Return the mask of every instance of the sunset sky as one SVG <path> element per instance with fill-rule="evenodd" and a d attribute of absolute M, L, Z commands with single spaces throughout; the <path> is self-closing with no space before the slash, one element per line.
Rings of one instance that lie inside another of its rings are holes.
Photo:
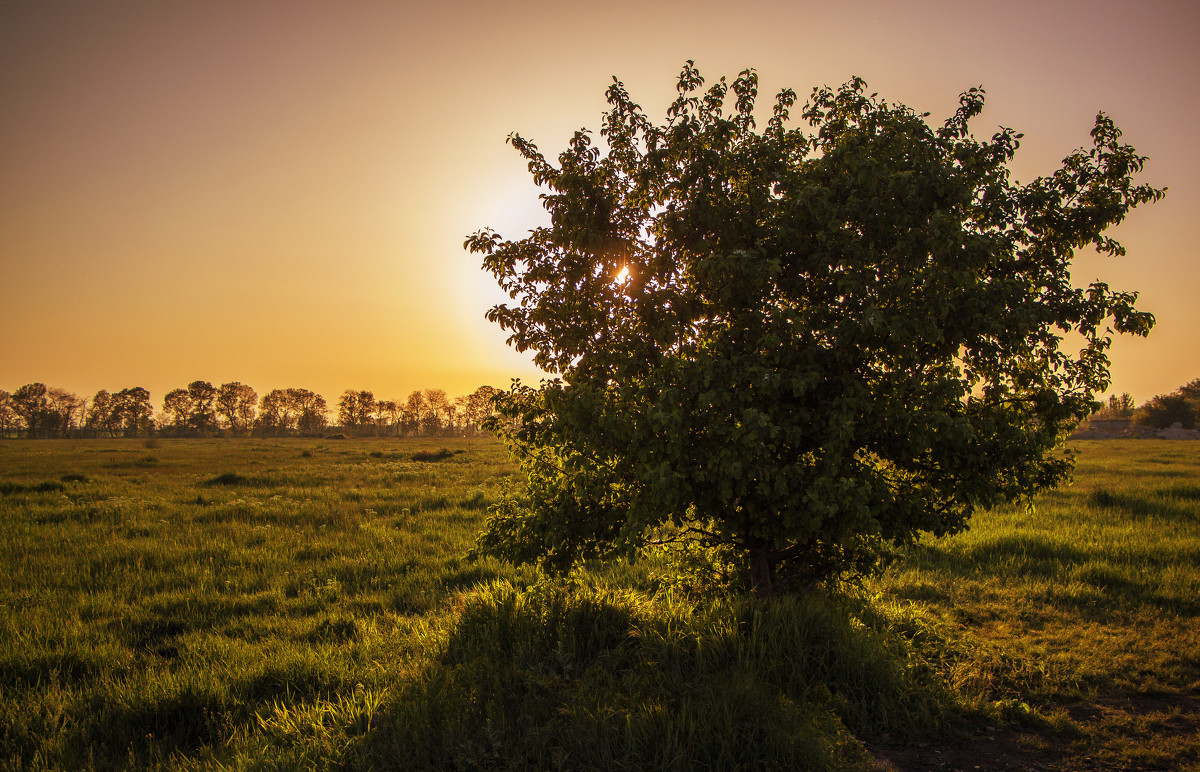
<path fill-rule="evenodd" d="M 77 2 L 6 0 L 0 11 L 0 390 L 37 380 L 89 396 L 100 388 L 147 387 L 157 407 L 166 391 L 196 380 L 245 382 L 260 392 L 295 385 L 335 398 L 346 388 L 371 389 L 378 398 L 399 398 L 416 388 L 444 388 L 454 395 L 539 374 L 482 316 L 502 296 L 461 242 L 484 225 L 515 239 L 544 219 L 523 164 L 504 138 L 516 130 L 555 155 L 576 127 L 597 128 L 612 75 L 660 122 L 682 63 L 692 58 L 709 81 L 751 66 L 760 73 L 764 109 L 777 89 L 790 85 L 804 98 L 813 86 L 864 77 L 873 91 L 943 121 L 969 86 L 985 86 L 989 104 L 973 127 L 987 137 L 1003 124 L 1026 134 L 1013 169 L 1021 182 L 1053 171 L 1068 152 L 1086 143 L 1097 109 L 1107 111 L 1149 161 L 1141 180 L 1170 189 L 1166 200 L 1137 210 L 1116 232 L 1130 253 L 1119 259 L 1080 255 L 1074 273 L 1080 283 L 1100 277 L 1120 289 L 1136 289 L 1159 322 L 1149 339 L 1120 340 L 1113 350 L 1114 391 L 1130 391 L 1141 401 L 1200 376 L 1200 223 L 1200 12 L 1193 2 L 827 2 L 442 2 Z"/>

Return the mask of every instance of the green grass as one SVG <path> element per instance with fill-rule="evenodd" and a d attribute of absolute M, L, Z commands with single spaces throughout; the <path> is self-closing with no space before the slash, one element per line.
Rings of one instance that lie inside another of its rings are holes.
<path fill-rule="evenodd" d="M 528 569 L 464 558 L 492 502 L 515 471 L 502 448 L 490 440 L 163 440 L 152 449 L 137 441 L 0 442 L 0 769 L 99 769 L 870 769 L 875 755 L 914 770 L 936 766 L 930 754 L 977 747 L 967 769 L 1009 752 L 1060 769 L 1197 768 L 1200 653 L 1200 447 L 1163 441 L 1082 443 L 1076 483 L 1042 497 L 1033 513 L 1016 506 L 978 515 L 970 532 L 914 546 L 862 592 L 752 602 L 742 598 L 689 596 L 657 580 L 658 564 L 597 566 L 566 581 L 543 580 Z"/>
<path fill-rule="evenodd" d="M 882 602 L 903 614 L 920 613 L 957 646 L 936 645 L 927 652 L 956 691 L 979 690 L 990 699 L 1010 698 L 1031 705 L 1036 714 L 1052 719 L 1064 731 L 1025 738 L 1029 745 L 1061 758 L 1062 768 L 1200 768 L 1200 446 L 1195 442 L 1149 441 L 1084 441 L 1071 444 L 1080 453 L 1074 483 L 1039 497 L 1035 508 L 1007 507 L 975 516 L 968 533 L 918 544 L 874 586 Z"/>

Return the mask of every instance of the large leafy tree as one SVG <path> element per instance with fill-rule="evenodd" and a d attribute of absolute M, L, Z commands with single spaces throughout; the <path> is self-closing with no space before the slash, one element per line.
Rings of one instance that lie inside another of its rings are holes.
<path fill-rule="evenodd" d="M 763 131 L 755 129 L 756 73 L 706 88 L 689 61 L 664 125 L 653 124 L 614 78 L 602 127 L 604 151 L 581 129 L 553 165 L 524 137 L 510 136 L 539 186 L 552 223 L 514 242 L 485 229 L 466 241 L 515 302 L 497 306 L 487 316 L 510 333 L 509 342 L 554 376 L 535 389 L 519 383 L 499 398 L 497 426 L 520 457 L 527 484 L 524 494 L 493 508 L 481 549 L 562 569 L 582 559 L 632 552 L 649 543 L 689 537 L 730 552 L 757 593 L 766 594 L 851 567 L 876 544 L 960 531 L 973 511 L 1052 487 L 1070 473 L 1070 459 L 1054 451 L 1066 431 L 1095 409 L 1094 395 L 1109 386 L 1107 351 L 1114 333 L 1147 334 L 1154 317 L 1135 308 L 1136 293 L 1116 292 L 1101 282 L 1079 289 L 1070 282 L 1071 258 L 1080 247 L 1117 255 L 1124 249 L 1103 233 L 1135 207 L 1164 193 L 1131 180 L 1144 162 L 1105 114 L 1097 115 L 1090 147 L 1072 152 L 1056 173 L 1019 185 L 1007 169 L 1022 135 L 1005 128 L 987 140 L 974 137 L 968 124 L 984 107 L 983 89 L 963 92 L 957 112 L 938 127 L 910 109 L 869 95 L 862 80 L 814 90 L 801 115 L 809 130 L 789 125 L 795 92 L 781 91 Z M 1066 332 L 1083 342 L 1076 352 L 1064 343 Z"/>

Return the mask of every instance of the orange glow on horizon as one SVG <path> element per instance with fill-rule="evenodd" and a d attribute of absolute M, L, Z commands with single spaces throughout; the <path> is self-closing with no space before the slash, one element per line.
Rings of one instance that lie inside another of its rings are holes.
<path fill-rule="evenodd" d="M 617 75 L 653 120 L 662 121 L 682 61 L 693 58 L 709 81 L 754 66 L 761 76 L 760 107 L 785 85 L 806 96 L 811 86 L 861 76 L 883 97 L 944 120 L 965 88 L 984 84 L 989 104 L 973 126 L 985 137 L 1004 124 L 1026 134 L 1013 169 L 1018 180 L 1052 172 L 1071 149 L 1086 144 L 1096 110 L 1107 111 L 1149 161 L 1141 179 L 1171 189 L 1164 202 L 1138 210 L 1115 234 L 1130 250 L 1122 260 L 1079 255 L 1075 277 L 1138 291 L 1159 322 L 1148 340 L 1119 339 L 1112 351 L 1114 391 L 1130 391 L 1141 401 L 1200 376 L 1200 273 L 1191 268 L 1192 246 L 1200 241 L 1200 162 L 1190 128 L 1198 124 L 1200 12 L 1183 1 L 1133 7 L 1113 0 L 1051 4 L 1024 1 L 997 7 L 930 0 L 917 6 L 872 0 L 819 4 L 758 0 L 734 14 L 718 3 L 609 4 L 601 14 L 537 0 L 512 7 L 477 2 L 419 7 L 386 3 L 324 4 L 78 2 L 0 3 L 0 261 L 6 290 L 0 308 L 0 390 L 39 380 L 89 396 L 99 388 L 147 387 L 158 405 L 164 393 L 196 379 L 245 382 L 260 392 L 294 385 L 332 399 L 349 387 L 396 399 L 415 389 L 444 388 L 453 395 L 541 376 L 528 357 L 506 349 L 504 333 L 482 319 L 487 307 L 508 300 L 461 245 L 466 235 L 487 226 L 514 240 L 546 220 L 522 158 L 503 140 L 513 130 L 533 140 L 551 160 L 581 125 L 598 132 L 610 76 Z"/>

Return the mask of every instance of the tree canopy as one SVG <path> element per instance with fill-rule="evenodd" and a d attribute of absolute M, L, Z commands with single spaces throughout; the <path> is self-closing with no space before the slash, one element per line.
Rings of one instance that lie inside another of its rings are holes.
<path fill-rule="evenodd" d="M 1178 422 L 1185 429 L 1196 428 L 1200 418 L 1200 379 L 1194 379 L 1172 393 L 1156 395 L 1138 410 L 1136 418 L 1139 423 L 1164 430 Z"/>
<path fill-rule="evenodd" d="M 938 127 L 904 105 L 880 100 L 858 77 L 838 88 L 814 88 L 800 115 L 808 130 L 790 125 L 795 91 L 780 91 L 764 130 L 756 129 L 757 74 L 749 70 L 709 86 L 688 61 L 663 125 L 653 123 L 614 77 L 601 127 L 602 150 L 587 129 L 576 132 L 555 165 L 520 134 L 508 137 L 527 162 L 552 223 L 513 241 L 485 228 L 465 242 L 513 299 L 486 315 L 552 376 L 535 388 L 517 382 L 498 398 L 495 426 L 521 459 L 526 489 L 493 508 L 479 549 L 563 570 L 583 559 L 633 553 L 648 544 L 690 539 L 729 552 L 759 594 L 805 584 L 869 559 L 875 544 L 960 531 L 973 511 L 1027 496 L 1065 479 L 1071 460 L 1053 451 L 1067 431 L 1097 408 L 1093 396 L 1109 386 L 1107 350 L 1115 333 L 1148 334 L 1154 317 L 1135 308 L 1136 293 L 1070 283 L 1070 260 L 1081 247 L 1120 256 L 1123 246 L 1103 233 L 1135 207 L 1165 192 L 1132 180 L 1144 163 L 1106 114 L 1096 116 L 1091 147 L 1073 151 L 1054 174 L 1018 185 L 1007 168 L 1023 136 L 1008 128 L 978 140 L 968 126 L 984 107 L 983 88 L 966 90 L 955 113 Z M 1083 342 L 1074 353 L 1062 344 L 1068 332 Z"/>

